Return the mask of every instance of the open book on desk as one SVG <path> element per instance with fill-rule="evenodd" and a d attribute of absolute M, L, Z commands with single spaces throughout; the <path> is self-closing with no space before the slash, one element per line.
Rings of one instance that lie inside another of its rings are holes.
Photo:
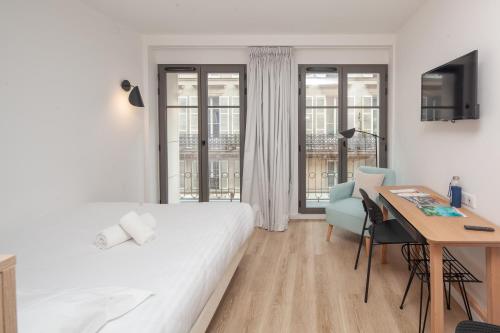
<path fill-rule="evenodd" d="M 397 195 L 413 203 L 427 216 L 457 217 L 464 217 L 467 216 L 454 207 L 449 206 L 445 205 L 439 202 L 430 195 L 426 193 L 420 192 L 414 191 L 416 192 L 403 192 L 397 193 Z"/>

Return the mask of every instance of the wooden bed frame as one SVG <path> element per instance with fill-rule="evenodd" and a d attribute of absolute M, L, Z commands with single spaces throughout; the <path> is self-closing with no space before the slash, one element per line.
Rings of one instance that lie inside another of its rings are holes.
<path fill-rule="evenodd" d="M 190 333 L 205 333 L 213 317 L 236 270 L 248 247 L 249 242 L 252 236 L 250 236 L 248 240 L 244 243 L 233 257 L 224 274 L 210 297 L 204 307 L 190 331 Z"/>
<path fill-rule="evenodd" d="M 0 255 L 0 333 L 13 333 L 17 332 L 16 305 L 16 295 L 15 272 L 16 257 L 12 255 Z"/>

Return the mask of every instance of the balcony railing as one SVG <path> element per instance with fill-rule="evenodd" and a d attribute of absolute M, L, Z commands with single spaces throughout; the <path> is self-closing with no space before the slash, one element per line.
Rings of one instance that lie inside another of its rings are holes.
<path fill-rule="evenodd" d="M 321 206 L 328 202 L 330 189 L 338 180 L 338 149 L 341 136 L 335 135 L 312 134 L 306 136 L 306 154 L 308 162 L 306 193 L 308 203 Z M 216 152 L 216 160 L 224 163 L 228 167 L 220 170 L 209 170 L 210 200 L 240 200 L 240 184 L 239 162 L 240 134 L 223 134 L 208 138 L 209 152 Z M 198 200 L 198 177 L 191 172 L 192 164 L 197 158 L 199 139 L 199 134 L 180 134 L 179 139 L 180 150 L 182 158 L 180 162 L 184 164 L 180 169 L 185 171 L 180 173 L 181 181 L 180 195 L 182 200 Z M 348 154 L 348 179 L 352 179 L 353 172 L 359 165 L 374 165 L 376 138 L 366 135 L 356 133 L 354 137 L 347 140 Z M 190 153 L 195 154 L 190 157 Z"/>
<path fill-rule="evenodd" d="M 306 134 L 306 151 L 338 151 L 339 140 L 342 136 L 335 134 Z M 217 136 L 209 136 L 208 140 L 208 144 L 211 150 L 232 150 L 240 146 L 240 134 L 221 134 Z M 375 150 L 375 144 L 377 144 L 377 139 L 374 137 L 360 133 L 356 133 L 352 138 L 347 139 L 348 151 L 365 151 L 370 152 Z M 179 137 L 180 148 L 187 150 L 198 150 L 199 134 L 181 134 Z"/>
<path fill-rule="evenodd" d="M 217 136 L 210 136 L 208 140 L 209 156 L 210 162 L 208 166 L 208 182 L 210 194 L 210 200 L 229 201 L 240 201 L 240 134 L 222 134 Z M 200 138 L 198 134 L 181 134 L 179 137 L 179 144 L 181 158 L 180 187 L 180 195 L 181 201 L 186 201 L 199 200 L 199 191 L 198 176 L 190 172 L 193 164 L 197 165 L 198 157 L 198 146 Z"/>
<path fill-rule="evenodd" d="M 307 162 L 306 195 L 306 207 L 324 207 L 329 201 L 329 194 L 332 187 L 338 182 L 339 176 L 338 172 L 339 168 L 339 156 L 338 149 L 341 136 L 337 135 L 322 135 L 314 134 L 312 135 L 306 135 L 306 158 Z M 375 166 L 375 152 L 377 141 L 375 137 L 358 133 L 356 133 L 353 137 L 347 140 L 347 176 L 348 180 L 352 180 L 354 171 L 360 166 L 365 165 Z"/>
<path fill-rule="evenodd" d="M 221 134 L 217 136 L 209 136 L 208 140 L 209 150 L 225 150 L 232 151 L 239 148 L 240 144 L 240 134 Z M 181 150 L 197 150 L 200 137 L 198 134 L 179 134 L 179 144 Z"/>
<path fill-rule="evenodd" d="M 306 134 L 306 152 L 338 152 L 339 139 L 343 138 L 339 135 L 335 134 Z M 349 152 L 370 152 L 375 151 L 375 145 L 377 144 L 377 140 L 375 137 L 367 135 L 360 133 L 356 133 L 353 137 L 347 140 L 347 146 Z"/>

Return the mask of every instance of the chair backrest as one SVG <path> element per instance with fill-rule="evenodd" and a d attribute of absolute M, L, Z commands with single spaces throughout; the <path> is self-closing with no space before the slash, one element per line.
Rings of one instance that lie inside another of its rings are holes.
<path fill-rule="evenodd" d="M 396 185 L 396 175 L 394 170 L 393 169 L 365 166 L 361 166 L 357 169 L 364 173 L 375 174 L 384 174 L 384 180 L 382 184 L 382 185 L 387 186 Z"/>
<path fill-rule="evenodd" d="M 500 326 L 498 326 L 491 324 L 481 322 L 467 321 L 461 321 L 456 328 L 455 333 L 472 333 L 470 332 L 479 333 L 499 333 L 500 331 Z"/>
<path fill-rule="evenodd" d="M 359 190 L 363 198 L 363 202 L 364 206 L 366 209 L 369 216 L 370 220 L 373 224 L 378 224 L 383 223 L 383 214 L 381 209 L 368 195 L 365 190 L 364 190 L 360 188 Z"/>

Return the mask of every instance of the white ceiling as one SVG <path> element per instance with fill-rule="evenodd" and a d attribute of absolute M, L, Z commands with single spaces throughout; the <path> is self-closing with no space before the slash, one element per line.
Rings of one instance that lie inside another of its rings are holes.
<path fill-rule="evenodd" d="M 145 34 L 335 34 L 394 33 L 425 0 L 250 0 L 245 1 L 239 0 L 80 0 L 88 5 L 129 26 L 135 31 Z"/>

